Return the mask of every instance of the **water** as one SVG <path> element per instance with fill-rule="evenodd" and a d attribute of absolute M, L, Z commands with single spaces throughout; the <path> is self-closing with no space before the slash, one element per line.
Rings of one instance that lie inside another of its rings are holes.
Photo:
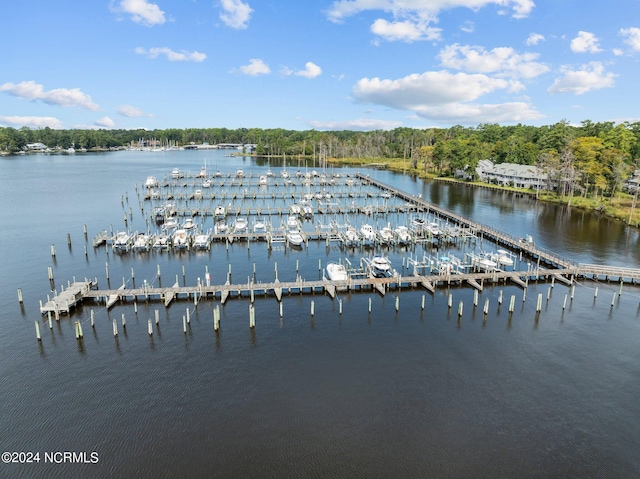
<path fill-rule="evenodd" d="M 223 306 L 220 335 L 213 335 L 213 309 L 218 303 L 177 301 L 166 310 L 156 302 L 121 305 L 108 312 L 89 303 L 50 328 L 42 323 L 42 343 L 35 340 L 34 321 L 41 319 L 37 304 L 50 290 L 46 267 L 53 266 L 56 287 L 74 277 L 95 277 L 105 287 L 105 262 L 109 262 L 111 285 L 132 284 L 131 267 L 135 267 L 135 283 L 150 282 L 195 284 L 208 265 L 214 283 L 224 282 L 230 262 L 234 281 L 243 281 L 257 264 L 257 281 L 271 281 L 276 262 L 280 280 L 294 279 L 296 258 L 303 278 L 318 279 L 318 262 L 347 256 L 355 261 L 368 254 L 312 242 L 302 251 L 234 243 L 227 252 L 223 244 L 206 253 L 107 255 L 104 247 L 92 250 L 89 239 L 101 229 L 123 229 L 123 213 L 132 208 L 134 228 L 144 228 L 133 186 L 152 174 L 161 177 L 175 167 L 197 173 L 205 156 L 200 152 L 120 152 L 100 155 L 38 156 L 4 159 L 0 164 L 4 221 L 0 236 L 1 289 L 0 302 L 1 443 L 4 451 L 40 451 L 40 464 L 1 464 L 0 477 L 632 477 L 640 474 L 640 414 L 638 377 L 640 373 L 640 290 L 627 285 L 618 299 L 618 284 L 600 283 L 598 297 L 594 300 L 595 283 L 581 283 L 564 311 L 561 306 L 570 289 L 557 283 L 546 301 L 549 283 L 530 284 L 525 303 L 520 288 L 502 284 L 484 288 L 478 309 L 472 307 L 473 291 L 467 287 L 439 288 L 434 295 L 418 290 L 401 291 L 399 313 L 395 311 L 395 294 L 343 293 L 333 300 L 323 295 L 284 296 L 282 320 L 274 297 L 256 297 L 256 329 L 248 329 L 248 299 L 231 299 Z M 639 266 L 638 233 L 605 218 L 492 191 L 418 181 L 387 172 L 370 171 L 376 178 L 516 236 L 533 235 L 538 244 L 578 261 Z M 46 451 L 98 452 L 98 464 L 44 463 Z M 207 152 L 208 165 L 232 172 L 241 165 L 247 172 L 265 170 L 266 165 Z M 146 321 L 160 310 L 160 329 L 149 339 Z M 405 255 L 434 252 L 387 250 L 397 268 Z M 74 319 L 83 320 L 84 342 L 75 341 Z M 187 335 L 182 333 L 182 317 L 189 307 L 192 321 Z M 535 315 L 537 294 L 544 294 L 543 311 Z M 516 296 L 516 310 L 511 317 L 507 309 L 511 294 Z M 88 227 L 88 255 L 84 255 L 83 223 Z M 120 330 L 117 340 L 111 333 L 111 320 L 117 319 Z M 92 307 L 97 318 L 95 331 L 87 323 Z M 485 319 L 482 312 L 485 297 L 490 299 L 490 311 Z M 18 305 L 16 288 L 23 289 L 24 305 Z M 454 308 L 447 310 L 447 293 L 453 293 Z M 464 301 L 463 317 L 457 318 L 457 302 Z M 128 318 L 126 332 L 119 323 L 122 313 Z M 501 289 L 506 302 L 498 309 L 497 299 Z M 57 248 L 55 261 L 50 256 L 51 243 Z M 343 315 L 338 314 L 338 298 L 343 300 Z M 163 275 L 154 277 L 158 263 Z"/>

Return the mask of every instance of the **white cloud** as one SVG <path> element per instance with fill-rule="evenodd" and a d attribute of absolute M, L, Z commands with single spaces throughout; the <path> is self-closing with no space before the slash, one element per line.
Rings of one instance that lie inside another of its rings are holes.
<path fill-rule="evenodd" d="M 479 46 L 465 46 L 457 44 L 453 44 L 442 49 L 439 54 L 442 65 L 448 68 L 481 73 L 496 73 L 500 76 L 507 76 L 515 78 L 534 78 L 549 71 L 549 66 L 535 61 L 540 55 L 533 53 L 518 54 L 512 47 L 498 47 L 488 51 Z"/>
<path fill-rule="evenodd" d="M 120 12 L 129 14 L 134 22 L 149 26 L 165 23 L 165 16 L 163 11 L 154 3 L 150 3 L 146 0 L 122 0 L 118 7 L 111 7 L 112 11 L 120 13 Z"/>
<path fill-rule="evenodd" d="M 599 40 L 592 32 L 579 31 L 578 36 L 571 41 L 570 46 L 571 50 L 576 53 L 597 53 L 602 51 L 599 46 Z"/>
<path fill-rule="evenodd" d="M 634 27 L 626 28 L 620 29 L 619 34 L 624 37 L 624 42 L 628 45 L 635 51 L 640 51 L 640 28 Z"/>
<path fill-rule="evenodd" d="M 0 116 L 0 124 L 15 127 L 21 127 L 26 126 L 30 128 L 43 128 L 48 127 L 54 129 L 62 129 L 62 123 L 57 118 L 53 117 L 23 116 Z"/>
<path fill-rule="evenodd" d="M 474 22 L 470 21 L 465 21 L 463 25 L 460 26 L 460 30 L 466 33 L 473 33 L 475 30 L 475 26 Z"/>
<path fill-rule="evenodd" d="M 383 19 L 377 19 L 371 26 L 371 32 L 389 41 L 401 41 L 410 42 L 422 40 L 436 40 L 440 39 L 441 29 L 428 27 L 428 24 L 424 22 L 400 21 L 389 22 Z"/>
<path fill-rule="evenodd" d="M 79 88 L 69 89 L 61 88 L 45 91 L 43 85 L 35 83 L 34 81 L 24 81 L 18 84 L 6 83 L 0 86 L 0 91 L 4 91 L 14 96 L 32 101 L 40 100 L 48 104 L 66 107 L 79 107 L 94 111 L 98 110 L 99 106 L 93 102 L 90 96 L 84 93 Z"/>
<path fill-rule="evenodd" d="M 577 70 L 573 70 L 568 66 L 563 66 L 562 69 L 563 76 L 555 80 L 553 84 L 546 91 L 553 94 L 560 93 L 571 93 L 577 95 L 583 94 L 592 90 L 596 90 L 613 86 L 616 75 L 612 73 L 605 73 L 604 68 L 601 62 L 590 62 L 589 64 L 583 65 Z"/>
<path fill-rule="evenodd" d="M 254 11 L 249 5 L 248 3 L 245 3 L 240 0 L 221 0 L 220 4 L 223 11 L 220 15 L 220 19 L 228 26 L 235 29 L 245 29 L 253 11 Z"/>
<path fill-rule="evenodd" d="M 161 47 L 151 48 L 147 50 L 141 47 L 136 47 L 135 53 L 149 57 L 147 58 L 155 59 L 164 54 L 169 61 L 181 61 L 202 62 L 207 58 L 206 54 L 195 51 L 191 52 L 184 51 L 176 52 L 167 47 Z"/>
<path fill-rule="evenodd" d="M 390 130 L 401 126 L 403 124 L 398 121 L 371 119 L 357 119 L 355 120 L 333 121 L 309 121 L 308 123 L 312 128 L 320 130 L 338 131 L 347 130 L 367 131 L 376 130 Z"/>
<path fill-rule="evenodd" d="M 250 59 L 250 63 L 247 65 L 241 66 L 240 69 L 241 72 L 248 75 L 255 76 L 262 74 L 269 74 L 271 71 L 268 65 L 260 59 Z"/>
<path fill-rule="evenodd" d="M 439 12 L 462 7 L 477 10 L 490 4 L 513 9 L 513 18 L 522 18 L 528 16 L 535 5 L 533 0 L 407 0 L 335 0 L 327 13 L 328 18 L 334 22 L 339 22 L 350 16 L 366 11 L 375 10 L 380 10 L 391 13 L 395 19 L 405 19 L 418 18 L 424 21 L 431 22 L 436 21 Z"/>
<path fill-rule="evenodd" d="M 116 125 L 115 124 L 109 117 L 105 116 L 95 121 L 94 124 L 99 127 L 108 128 L 112 128 Z"/>
<path fill-rule="evenodd" d="M 612 49 L 612 51 L 615 56 L 622 56 L 624 53 L 625 52 L 621 49 L 616 48 Z"/>
<path fill-rule="evenodd" d="M 531 33 L 527 39 L 525 44 L 529 46 L 533 45 L 537 45 L 540 41 L 545 41 L 545 37 L 541 34 L 535 33 Z"/>
<path fill-rule="evenodd" d="M 420 74 L 414 74 L 395 80 L 387 80 L 362 78 L 353 88 L 354 96 L 358 102 L 382 105 L 395 109 L 412 111 L 422 118 L 439 121 L 453 121 L 471 124 L 490 121 L 494 122 L 523 121 L 542 117 L 531 105 L 523 102 L 496 104 L 470 104 L 483 95 L 499 90 L 513 91 L 517 89 L 517 83 L 503 79 L 490 77 L 483 74 L 451 73 L 447 71 L 431 71 Z"/>
<path fill-rule="evenodd" d="M 295 75 L 305 77 L 311 79 L 315 78 L 322 74 L 322 68 L 312 62 L 306 62 L 304 70 L 293 70 L 285 66 L 282 70 L 282 74 L 286 76 Z"/>
<path fill-rule="evenodd" d="M 139 117 L 152 117 L 152 114 L 148 114 L 139 108 L 129 105 L 122 105 L 118 108 L 117 112 L 119 115 L 130 118 Z"/>

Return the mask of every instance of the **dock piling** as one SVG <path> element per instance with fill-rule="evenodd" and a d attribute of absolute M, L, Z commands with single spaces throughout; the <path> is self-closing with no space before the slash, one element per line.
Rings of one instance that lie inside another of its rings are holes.
<path fill-rule="evenodd" d="M 36 337 L 38 341 L 41 341 L 40 327 L 38 322 L 36 319 L 35 323 Z"/>

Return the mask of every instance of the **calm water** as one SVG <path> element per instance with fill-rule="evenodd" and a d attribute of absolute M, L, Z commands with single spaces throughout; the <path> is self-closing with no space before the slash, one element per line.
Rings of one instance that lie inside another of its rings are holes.
<path fill-rule="evenodd" d="M 56 288 L 74 277 L 95 277 L 106 287 L 105 265 L 108 261 L 112 286 L 150 282 L 195 284 L 208 267 L 214 283 L 225 281 L 229 263 L 234 281 L 246 281 L 256 263 L 258 281 L 272 281 L 276 262 L 281 281 L 296 278 L 296 259 L 302 278 L 318 279 L 318 263 L 346 257 L 355 262 L 371 252 L 342 250 L 315 243 L 300 251 L 278 248 L 268 252 L 265 244 L 216 245 L 209 253 L 116 255 L 90 246 L 91 237 L 102 229 L 124 229 L 123 215 L 131 208 L 133 229 L 146 229 L 134 187 L 151 174 L 162 178 L 174 167 L 197 173 L 206 157 L 210 167 L 232 173 L 240 166 L 248 172 L 266 171 L 267 165 L 214 153 L 190 152 L 120 152 L 101 155 L 35 156 L 0 160 L 0 197 L 4 210 L 0 242 L 0 366 L 1 382 L 0 437 L 3 451 L 40 451 L 40 464 L 0 464 L 0 477 L 491 477 L 637 477 L 640 473 L 640 289 L 626 285 L 618 300 L 618 284 L 600 283 L 598 297 L 594 300 L 595 283 L 578 284 L 574 299 L 561 309 L 568 288 L 557 283 L 547 302 L 548 283 L 531 284 L 524 303 L 521 289 L 510 285 L 487 287 L 479 299 L 490 298 L 489 316 L 472 307 L 473 290 L 441 287 L 434 296 L 416 289 L 400 292 L 400 312 L 395 313 L 395 292 L 382 297 L 374 293 L 283 297 L 284 318 L 280 319 L 276 299 L 256 297 L 256 329 L 248 328 L 248 300 L 231 299 L 222 309 L 221 333 L 213 335 L 213 302 L 175 302 L 166 310 L 156 302 L 119 305 L 108 311 L 89 303 L 50 328 L 43 324 L 41 344 L 35 340 L 34 321 L 41 319 L 37 304 L 51 291 L 46 267 L 53 266 Z M 538 244 L 581 262 L 640 266 L 639 233 L 598 216 L 485 190 L 423 182 L 386 172 L 370 171 L 370 175 L 480 222 L 496 226 L 516 236 L 533 235 Z M 98 452 L 99 464 L 44 464 L 44 452 Z M 420 249 L 387 251 L 399 270 L 402 257 L 435 253 Z M 462 318 L 447 309 L 447 293 L 465 304 Z M 125 314 L 128 328 L 114 340 L 110 323 Z M 160 308 L 160 328 L 149 339 L 146 322 Z M 85 339 L 78 344 L 72 326 L 75 319 L 83 321 Z M 186 336 L 182 331 L 182 317 L 189 307 L 192 324 Z M 542 313 L 535 315 L 537 293 L 545 295 Z M 509 296 L 516 295 L 516 312 L 508 315 Z M 379 223 L 404 221 L 399 215 L 374 220 Z M 84 254 L 83 223 L 88 229 L 88 255 Z M 96 317 L 95 331 L 88 324 L 92 307 Z M 17 303 L 18 287 L 23 289 L 24 305 Z M 498 309 L 497 299 L 501 289 L 506 302 Z M 49 252 L 53 243 L 58 253 L 54 261 Z M 338 297 L 343 300 L 343 315 L 338 314 Z M 457 252 L 480 247 L 466 244 Z"/>

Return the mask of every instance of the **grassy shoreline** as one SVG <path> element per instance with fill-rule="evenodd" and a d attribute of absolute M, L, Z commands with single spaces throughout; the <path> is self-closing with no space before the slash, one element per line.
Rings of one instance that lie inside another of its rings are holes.
<path fill-rule="evenodd" d="M 537 200 L 562 205 L 568 205 L 570 200 L 570 207 L 595 212 L 602 215 L 625 223 L 636 228 L 640 227 L 640 204 L 633 208 L 633 195 L 621 192 L 616 193 L 613 198 L 600 196 L 597 198 L 577 196 L 574 195 L 571 199 L 567 196 L 563 197 L 553 192 L 541 191 L 537 196 Z M 374 167 L 411 175 L 419 178 L 452 183 L 456 183 L 473 186 L 530 195 L 536 197 L 535 190 L 503 186 L 475 181 L 469 181 L 446 177 L 437 176 L 416 168 L 410 168 L 410 160 L 381 158 L 367 160 L 351 158 L 344 159 L 330 158 L 326 160 L 330 164 L 349 166 Z"/>

